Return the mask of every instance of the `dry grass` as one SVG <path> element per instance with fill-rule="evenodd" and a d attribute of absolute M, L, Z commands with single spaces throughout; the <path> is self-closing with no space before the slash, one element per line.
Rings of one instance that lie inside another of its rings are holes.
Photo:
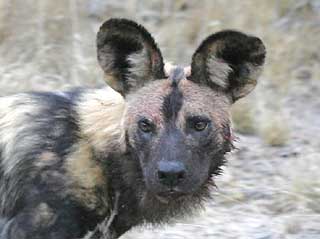
<path fill-rule="evenodd" d="M 248 134 L 255 134 L 257 130 L 256 128 L 257 126 L 254 120 L 255 118 L 254 113 L 253 104 L 247 100 L 243 99 L 236 103 L 232 108 L 232 118 L 234 125 L 235 130 L 239 132 L 239 133 Z"/>
<path fill-rule="evenodd" d="M 274 117 L 269 117 L 263 125 L 260 130 L 261 130 L 260 134 L 262 138 L 268 145 L 275 146 L 283 146 L 287 144 L 289 139 L 289 130 L 287 122 L 288 122 L 284 117 L 278 116 L 272 116 Z"/>

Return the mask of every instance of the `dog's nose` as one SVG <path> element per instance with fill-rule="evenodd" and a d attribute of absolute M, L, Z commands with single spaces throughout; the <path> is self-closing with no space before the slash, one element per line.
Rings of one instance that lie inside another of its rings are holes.
<path fill-rule="evenodd" d="M 158 177 L 161 183 L 162 184 L 171 188 L 176 186 L 185 179 L 186 171 L 184 164 L 180 162 L 170 161 L 160 161 L 158 167 Z"/>

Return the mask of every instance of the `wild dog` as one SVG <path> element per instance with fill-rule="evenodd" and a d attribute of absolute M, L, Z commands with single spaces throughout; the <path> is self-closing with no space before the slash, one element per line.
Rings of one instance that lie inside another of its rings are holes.
<path fill-rule="evenodd" d="M 102 25 L 97 35 L 97 49 L 98 61 L 105 74 L 105 79 L 110 87 L 99 89 L 77 89 L 66 92 L 36 92 L 19 94 L 0 98 L 0 207 L 2 239 L 44 238 L 49 239 L 60 239 L 81 238 L 109 215 L 115 203 L 115 195 L 119 195 L 117 213 L 110 227 L 112 237 L 117 238 L 134 226 L 143 223 L 161 223 L 197 210 L 210 195 L 209 190 L 214 183 L 214 175 L 219 174 L 225 161 L 225 154 L 232 150 L 232 134 L 230 124 L 230 108 L 233 103 L 246 95 L 255 87 L 265 59 L 265 47 L 260 39 L 240 32 L 228 30 L 212 34 L 202 42 L 193 55 L 190 67 L 165 66 L 160 50 L 149 32 L 140 25 L 127 19 L 110 19 Z"/>

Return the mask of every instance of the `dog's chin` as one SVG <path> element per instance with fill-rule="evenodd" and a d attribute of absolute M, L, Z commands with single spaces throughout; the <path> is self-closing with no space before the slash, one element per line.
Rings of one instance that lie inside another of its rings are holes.
<path fill-rule="evenodd" d="M 187 193 L 172 191 L 165 191 L 167 192 L 163 192 L 155 194 L 154 193 L 155 198 L 161 203 L 165 204 L 169 204 L 171 202 L 175 202 L 180 201 L 187 197 L 188 195 Z"/>
<path fill-rule="evenodd" d="M 155 195 L 155 197 L 160 203 L 165 204 L 169 204 L 170 203 L 170 199 L 168 199 L 168 198 L 157 195 Z"/>
<path fill-rule="evenodd" d="M 145 221 L 148 223 L 154 223 L 156 224 L 169 222 L 169 221 L 189 215 L 193 215 L 203 209 L 203 204 L 209 197 L 209 192 L 207 187 L 204 187 L 195 192 L 185 193 L 180 191 L 178 192 L 174 191 L 172 192 L 168 191 L 156 192 L 152 190 L 146 190 L 140 193 L 140 209 Z"/>
<path fill-rule="evenodd" d="M 200 186 L 193 190 L 190 188 L 186 191 L 179 189 L 170 189 L 162 191 L 157 191 L 153 190 L 149 187 L 150 188 L 146 187 L 145 195 L 145 199 L 148 198 L 153 200 L 157 205 L 159 203 L 163 205 L 173 204 L 171 205 L 185 203 L 185 201 L 193 201 L 193 199 L 204 198 L 208 198 L 208 186 L 211 184 L 207 181 Z"/>

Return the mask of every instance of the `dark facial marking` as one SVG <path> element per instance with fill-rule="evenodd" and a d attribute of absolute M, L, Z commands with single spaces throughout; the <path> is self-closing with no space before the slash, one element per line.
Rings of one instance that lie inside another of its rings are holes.
<path fill-rule="evenodd" d="M 173 81 L 172 82 L 172 86 L 177 86 L 179 84 L 180 80 L 182 80 L 183 79 L 185 75 L 184 73 L 184 69 L 181 67 L 177 67 L 170 73 L 169 80 Z"/>
<path fill-rule="evenodd" d="M 172 81 L 171 88 L 172 86 L 172 90 L 164 99 L 162 109 L 163 114 L 166 121 L 167 122 L 174 120 L 173 121 L 177 118 L 177 115 L 181 108 L 183 103 L 183 95 L 178 86 L 180 80 L 184 78 L 184 72 L 183 68 L 179 67 L 176 67 L 171 73 L 168 79 Z"/>

